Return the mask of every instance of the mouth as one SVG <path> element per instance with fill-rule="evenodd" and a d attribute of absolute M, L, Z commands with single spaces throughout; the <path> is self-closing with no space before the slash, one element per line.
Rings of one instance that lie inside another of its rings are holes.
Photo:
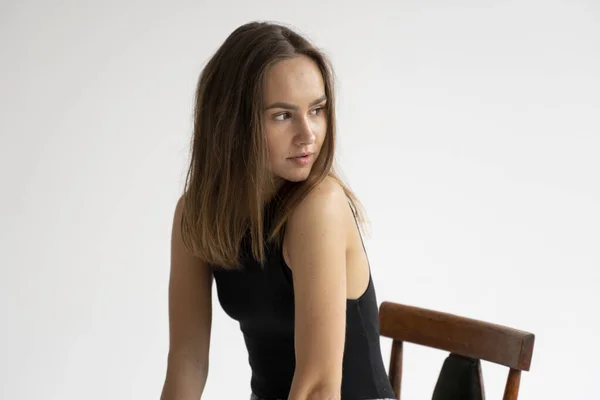
<path fill-rule="evenodd" d="M 307 158 L 313 155 L 313 153 L 309 152 L 305 152 L 298 155 L 289 158 L 292 159 L 298 159 Z"/>

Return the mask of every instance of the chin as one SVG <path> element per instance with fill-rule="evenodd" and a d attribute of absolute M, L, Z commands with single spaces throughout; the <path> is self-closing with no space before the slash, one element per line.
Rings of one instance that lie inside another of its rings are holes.
<path fill-rule="evenodd" d="M 305 180 L 309 177 L 310 173 L 310 169 L 305 169 L 307 170 L 297 171 L 293 171 L 283 174 L 280 175 L 280 177 L 287 181 L 294 182 L 301 182 Z"/>
<path fill-rule="evenodd" d="M 286 180 L 291 182 L 295 182 L 295 183 L 304 181 L 308 178 L 308 174 L 307 176 L 299 177 L 294 177 L 286 178 Z"/>

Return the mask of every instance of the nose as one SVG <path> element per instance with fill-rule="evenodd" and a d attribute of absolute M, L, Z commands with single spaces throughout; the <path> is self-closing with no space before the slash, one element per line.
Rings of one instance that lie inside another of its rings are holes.
<path fill-rule="evenodd" d="M 299 119 L 295 143 L 300 146 L 309 145 L 315 143 L 316 137 L 313 131 L 310 121 L 306 118 Z"/>

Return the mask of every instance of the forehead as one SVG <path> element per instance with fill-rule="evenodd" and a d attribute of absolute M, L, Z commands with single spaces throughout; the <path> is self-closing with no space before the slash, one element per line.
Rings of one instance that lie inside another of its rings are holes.
<path fill-rule="evenodd" d="M 265 77 L 264 94 L 264 101 L 266 104 L 278 101 L 286 101 L 300 105 L 307 104 L 325 94 L 324 81 L 320 70 L 315 62 L 306 56 L 298 56 L 293 58 L 282 60 L 273 65 L 267 72 Z"/>

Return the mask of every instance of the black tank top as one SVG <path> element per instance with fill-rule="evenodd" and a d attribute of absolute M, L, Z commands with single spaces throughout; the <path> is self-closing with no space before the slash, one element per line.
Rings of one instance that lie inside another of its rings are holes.
<path fill-rule="evenodd" d="M 280 246 L 266 245 L 267 262 L 263 267 L 251 256 L 248 233 L 242 243 L 240 255 L 243 267 L 234 271 L 212 266 L 219 301 L 224 311 L 232 318 L 238 321 L 247 347 L 252 374 L 251 389 L 254 394 L 265 399 L 284 399 L 288 397 L 295 369 L 294 328 L 294 298 L 292 272 L 286 264 Z M 343 400 L 356 400 L 388 398 L 395 398 L 381 355 L 378 316 L 378 306 L 371 274 L 366 291 L 357 299 L 347 299 L 345 346 L 344 350 L 341 394 Z M 267 232 L 275 203 L 271 202 L 265 209 L 265 227 Z"/>

